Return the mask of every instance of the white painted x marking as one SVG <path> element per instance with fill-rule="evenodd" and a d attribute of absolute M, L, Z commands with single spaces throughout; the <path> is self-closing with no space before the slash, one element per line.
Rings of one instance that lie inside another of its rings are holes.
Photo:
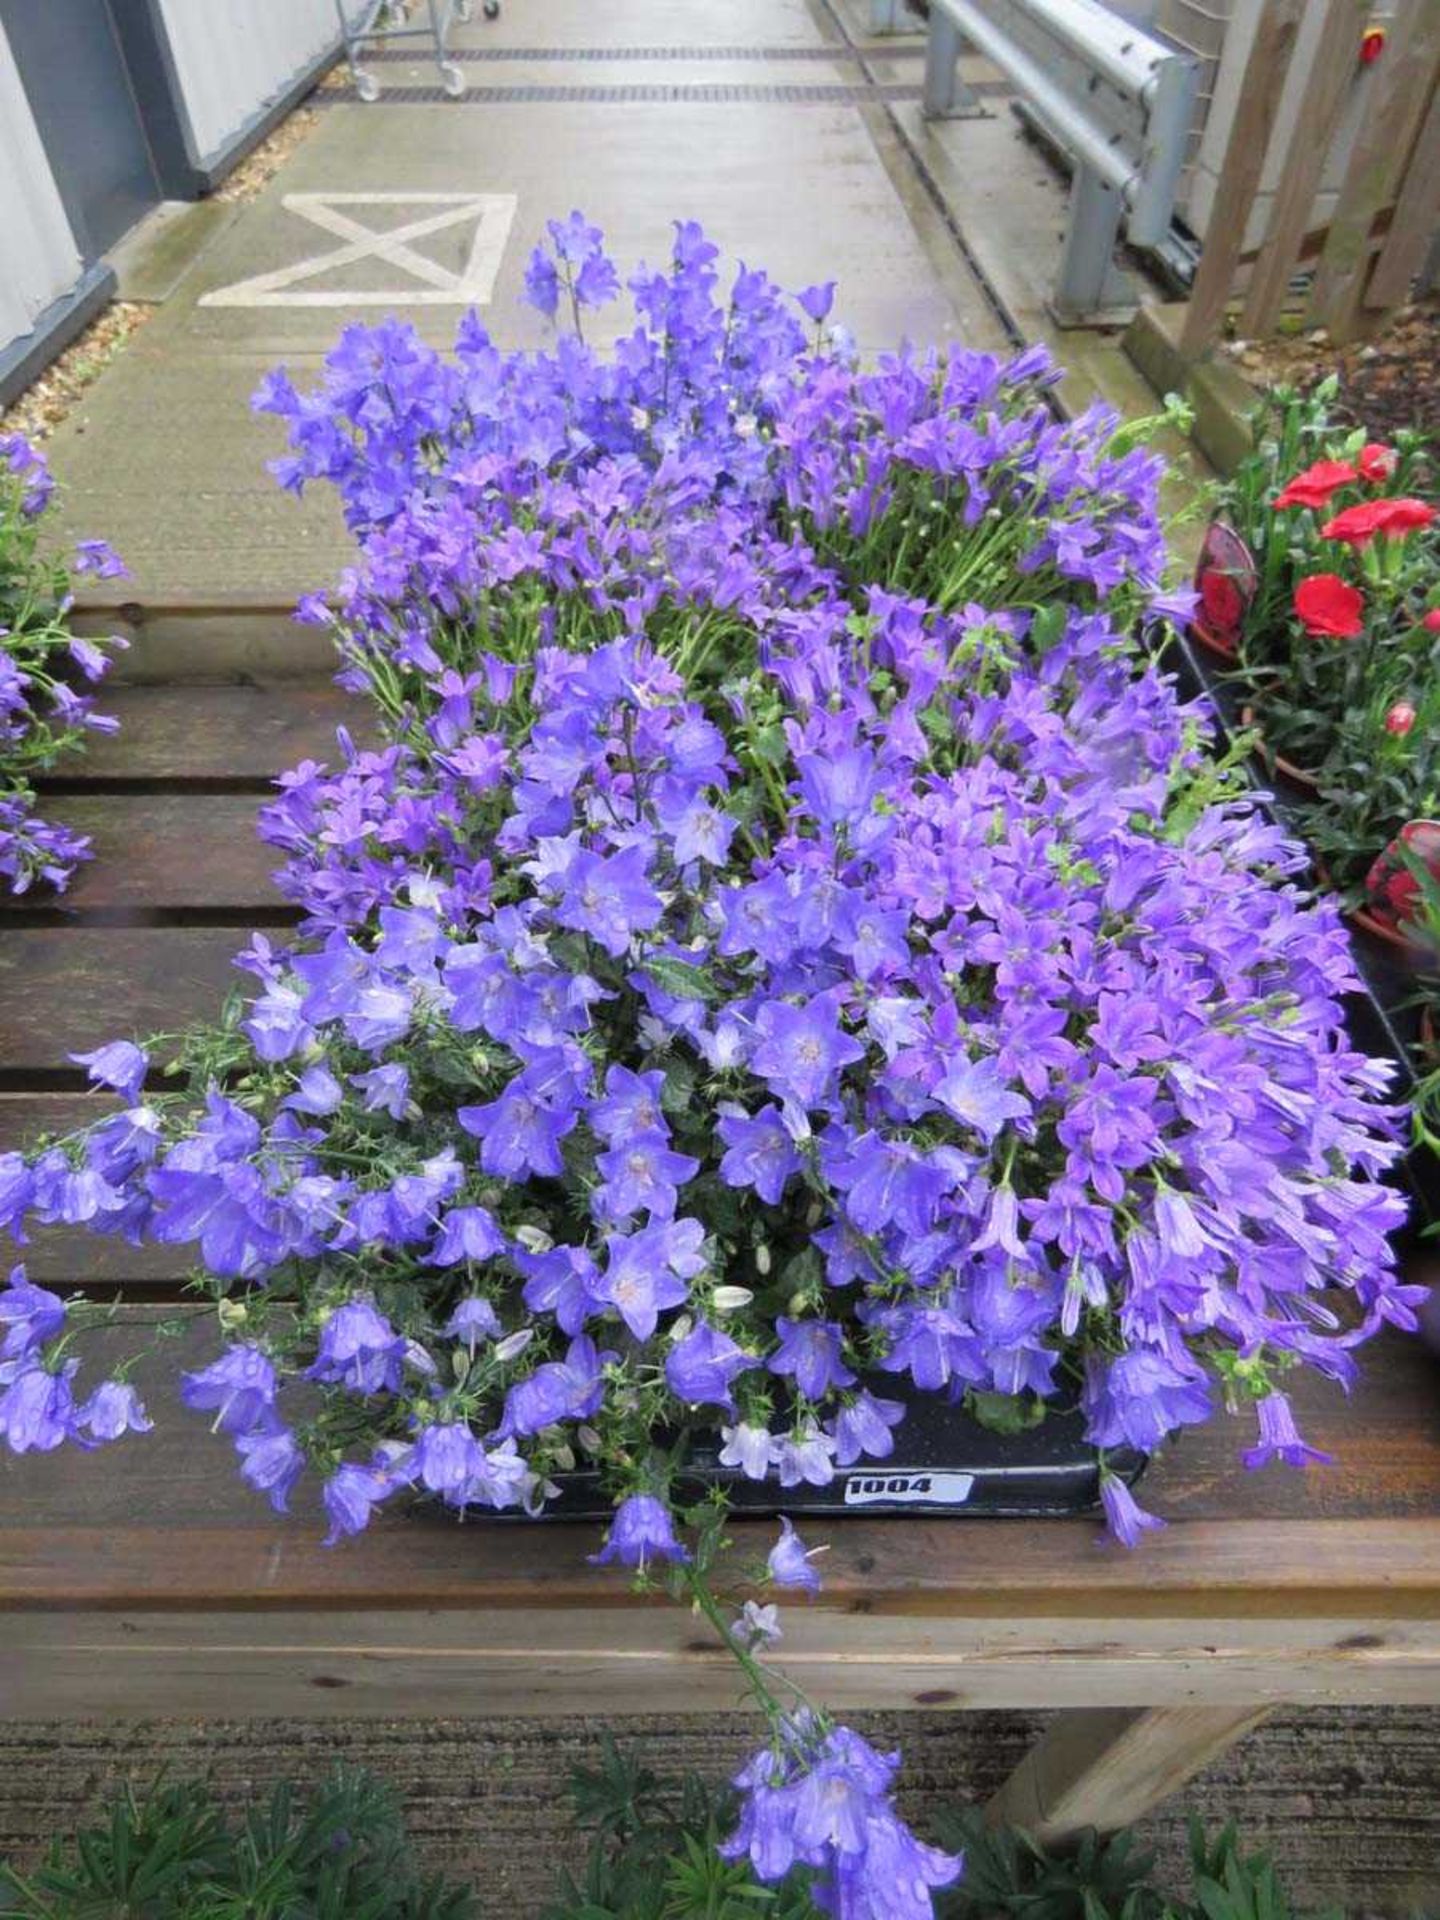
<path fill-rule="evenodd" d="M 283 195 L 281 206 L 345 242 L 340 247 L 205 293 L 198 304 L 215 307 L 325 307 L 377 305 L 486 304 L 490 299 L 517 205 L 514 194 L 490 194 L 392 191 L 386 192 L 300 192 Z M 294 290 L 301 283 L 367 258 L 381 259 L 410 278 L 406 284 L 377 289 Z M 468 221 L 476 222 L 468 259 L 458 273 L 436 263 L 406 244 Z M 339 210 L 343 206 L 431 206 L 441 209 L 379 232 Z"/>

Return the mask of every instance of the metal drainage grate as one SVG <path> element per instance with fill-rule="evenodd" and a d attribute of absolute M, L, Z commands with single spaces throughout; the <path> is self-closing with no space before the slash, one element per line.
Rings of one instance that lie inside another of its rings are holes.
<path fill-rule="evenodd" d="M 471 87 L 458 99 L 453 99 L 438 85 L 401 85 L 384 87 L 373 104 L 409 105 L 442 102 L 460 106 L 539 103 L 606 104 L 658 103 L 787 104 L 863 104 L 879 100 L 910 101 L 921 99 L 921 87 L 904 84 L 805 86 L 721 84 L 642 84 L 608 87 L 531 86 L 521 87 Z M 352 104 L 359 98 L 352 87 L 321 89 L 311 96 L 310 104 Z"/>
<path fill-rule="evenodd" d="M 713 61 L 736 62 L 806 62 L 857 63 L 862 57 L 856 49 L 840 44 L 816 46 L 780 47 L 671 46 L 595 48 L 449 47 L 447 57 L 459 63 L 553 63 L 692 62 Z M 376 48 L 365 53 L 364 59 L 395 62 L 415 59 L 415 55 L 400 48 Z M 884 59 L 924 56 L 924 45 L 897 45 L 884 51 Z"/>

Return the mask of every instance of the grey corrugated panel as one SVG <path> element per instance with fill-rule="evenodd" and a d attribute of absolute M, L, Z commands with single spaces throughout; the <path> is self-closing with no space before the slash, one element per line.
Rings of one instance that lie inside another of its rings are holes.
<path fill-rule="evenodd" d="M 224 5 L 218 0 L 157 0 L 174 65 L 181 99 L 189 125 L 195 162 L 203 169 L 327 50 L 339 45 L 334 0 L 245 0 L 245 5 Z"/>
<path fill-rule="evenodd" d="M 40 318 L 79 283 L 84 265 L 68 220 L 3 25 L 0 25 L 0 350 L 7 350 L 31 334 Z"/>

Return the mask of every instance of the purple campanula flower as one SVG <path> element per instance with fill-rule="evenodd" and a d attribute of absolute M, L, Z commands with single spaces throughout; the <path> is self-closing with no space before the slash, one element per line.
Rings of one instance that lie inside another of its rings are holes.
<path fill-rule="evenodd" d="M 348 1391 L 364 1395 L 399 1391 L 403 1381 L 406 1343 L 373 1304 L 363 1299 L 354 1299 L 332 1310 L 321 1327 L 316 1361 L 306 1370 L 306 1377 L 316 1381 L 342 1384 Z"/>
<path fill-rule="evenodd" d="M 604 1396 L 604 1368 L 616 1359 L 614 1352 L 598 1350 L 590 1338 L 580 1334 L 571 1341 L 564 1361 L 545 1362 L 508 1390 L 503 1414 L 497 1433 L 504 1438 L 535 1433 L 563 1420 L 588 1420 L 598 1411 Z"/>
<path fill-rule="evenodd" d="M 633 847 L 609 857 L 585 851 L 576 853 L 565 870 L 563 895 L 554 912 L 559 924 L 589 934 L 614 957 L 624 956 L 635 934 L 656 927 L 663 913 L 663 902 L 647 878 L 647 861 L 643 848 Z"/>
<path fill-rule="evenodd" d="M 1257 1402 L 1256 1410 L 1259 1427 L 1259 1443 L 1242 1455 L 1245 1466 L 1253 1471 L 1277 1458 L 1293 1468 L 1313 1464 L 1332 1464 L 1333 1456 L 1304 1442 L 1296 1426 L 1290 1401 L 1283 1392 L 1273 1391 Z"/>
<path fill-rule="evenodd" d="M 665 1074 L 659 1070 L 636 1073 L 618 1064 L 611 1064 L 606 1073 L 604 1095 L 591 1104 L 587 1117 L 593 1130 L 610 1145 L 620 1145 L 632 1137 L 657 1132 L 664 1127 L 661 1099 Z"/>
<path fill-rule="evenodd" d="M 821 1399 L 832 1390 L 853 1385 L 856 1377 L 844 1363 L 842 1356 L 845 1342 L 844 1330 L 837 1323 L 820 1320 L 794 1320 L 781 1316 L 775 1321 L 780 1344 L 766 1364 L 772 1373 L 793 1378 L 797 1390 L 811 1399 Z"/>
<path fill-rule="evenodd" d="M 282 1513 L 288 1511 L 289 1496 L 305 1467 L 305 1456 L 290 1429 L 276 1423 L 256 1427 L 237 1436 L 236 1447 L 242 1458 L 241 1477 L 252 1489 L 266 1494 L 274 1510 Z"/>
<path fill-rule="evenodd" d="M 400 1063 L 388 1063 L 351 1076 L 351 1084 L 362 1090 L 364 1110 L 368 1112 L 384 1112 L 397 1121 L 404 1118 L 409 1097 L 409 1072 Z"/>
<path fill-rule="evenodd" d="M 692 1405 L 713 1404 L 734 1411 L 730 1385 L 736 1375 L 756 1366 L 756 1359 L 727 1334 L 701 1320 L 666 1354 L 664 1371 L 667 1384 L 678 1399 Z"/>
<path fill-rule="evenodd" d="M 79 1363 L 71 1359 L 56 1373 L 35 1365 L 22 1366 L 0 1393 L 0 1435 L 13 1453 L 22 1454 L 29 1451 L 51 1452 L 76 1434 L 77 1414 L 70 1385 Z"/>
<path fill-rule="evenodd" d="M 529 1068 L 518 1074 L 495 1100 L 484 1105 L 460 1107 L 456 1115 L 463 1129 L 481 1139 L 480 1163 L 484 1171 L 511 1180 L 532 1175 L 557 1175 L 564 1171 L 563 1140 L 576 1124 L 578 1109 L 550 1093 Z"/>
<path fill-rule="evenodd" d="M 835 1443 L 832 1437 L 814 1424 L 806 1424 L 777 1439 L 774 1460 L 780 1485 L 789 1488 L 803 1483 L 818 1486 L 830 1485 L 835 1476 Z"/>
<path fill-rule="evenodd" d="M 903 1422 L 907 1411 L 902 1403 L 879 1397 L 862 1388 L 836 1415 L 834 1425 L 837 1466 L 849 1466 L 861 1457 L 887 1458 L 894 1450 L 893 1429 Z"/>
<path fill-rule="evenodd" d="M 443 1330 L 447 1337 L 465 1343 L 473 1354 L 480 1339 L 498 1339 L 502 1333 L 502 1325 L 492 1303 L 481 1296 L 469 1296 L 457 1304 Z"/>
<path fill-rule="evenodd" d="M 134 1387 L 119 1380 L 107 1380 L 98 1387 L 79 1410 L 75 1424 L 97 1442 L 113 1441 L 128 1432 L 146 1433 L 154 1428 Z"/>
<path fill-rule="evenodd" d="M 427 1258 L 428 1265 L 450 1266 L 465 1262 L 479 1262 L 489 1260 L 506 1249 L 508 1243 L 488 1208 L 476 1205 L 449 1209 L 441 1218 L 440 1231 Z"/>
<path fill-rule="evenodd" d="M 80 539 L 76 544 L 73 566 L 76 572 L 94 575 L 98 579 L 126 577 L 129 569 L 106 541 L 99 539 Z"/>
<path fill-rule="evenodd" d="M 719 1457 L 721 1465 L 739 1467 L 747 1479 L 760 1482 L 767 1477 L 776 1456 L 776 1441 L 766 1428 L 742 1421 L 733 1426 L 721 1427 L 723 1445 Z"/>
<path fill-rule="evenodd" d="M 614 1307 L 635 1339 L 648 1340 L 655 1331 L 661 1310 L 680 1305 L 689 1297 L 688 1281 L 704 1270 L 703 1230 L 697 1221 L 680 1219 L 654 1224 L 631 1235 L 611 1234 L 608 1239 L 605 1271 L 595 1279 L 592 1289 L 595 1300 Z"/>
<path fill-rule="evenodd" d="M 148 1056 L 137 1046 L 127 1041 L 114 1041 L 87 1053 L 72 1053 L 68 1057 L 86 1068 L 89 1080 L 119 1092 L 130 1107 L 137 1104 L 149 1065 Z"/>
<path fill-rule="evenodd" d="M 720 1162 L 721 1179 L 733 1187 L 753 1187 L 763 1201 L 778 1206 L 790 1177 L 800 1171 L 803 1163 L 776 1107 L 767 1105 L 752 1117 L 738 1107 L 721 1108 L 715 1127 L 727 1149 Z"/>
<path fill-rule="evenodd" d="M 796 297 L 799 304 L 808 317 L 818 325 L 823 323 L 832 309 L 837 284 L 832 280 L 806 287 Z"/>
<path fill-rule="evenodd" d="M 1106 1521 L 1110 1532 L 1126 1547 L 1135 1548 L 1143 1531 L 1163 1528 L 1166 1522 L 1140 1507 L 1126 1482 L 1117 1475 L 1102 1470 L 1100 1490 Z"/>
<path fill-rule="evenodd" d="M 182 1374 L 181 1398 L 185 1405 L 196 1410 L 216 1412 L 215 1430 L 235 1435 L 243 1434 L 272 1419 L 278 1383 L 275 1367 L 267 1355 L 252 1345 L 237 1343 L 230 1345 L 220 1358 L 201 1370 Z"/>
<path fill-rule="evenodd" d="M 836 1002 L 829 996 L 818 996 L 801 1008 L 774 1001 L 762 1007 L 757 1023 L 760 1040 L 751 1061 L 755 1072 L 765 1079 L 773 1092 L 805 1109 L 820 1105 L 828 1098 L 840 1069 L 864 1057 L 864 1047 L 841 1027 Z"/>
<path fill-rule="evenodd" d="M 798 1587 L 811 1594 L 819 1592 L 822 1584 L 819 1573 L 811 1563 L 812 1554 L 808 1553 L 791 1522 L 782 1515 L 780 1522 L 781 1532 L 779 1539 L 768 1555 L 767 1568 L 770 1580 L 781 1587 Z"/>
<path fill-rule="evenodd" d="M 536 247 L 532 252 L 524 274 L 525 295 L 529 304 L 546 317 L 554 318 L 557 310 L 559 297 L 559 279 L 554 260 L 543 247 Z"/>
<path fill-rule="evenodd" d="M 343 1088 L 333 1073 L 322 1063 L 317 1062 L 305 1068 L 299 1077 L 296 1090 L 282 1101 L 282 1106 L 304 1114 L 323 1116 L 330 1114 L 342 1103 L 344 1096 Z"/>
<path fill-rule="evenodd" d="M 1136 1349 L 1091 1366 L 1082 1396 L 1088 1438 L 1101 1448 L 1127 1444 L 1145 1452 L 1153 1452 L 1169 1433 L 1184 1425 L 1201 1423 L 1211 1415 L 1211 1392 L 1198 1371 L 1186 1373 L 1158 1352 Z"/>
<path fill-rule="evenodd" d="M 0 1361 L 27 1357 L 61 1331 L 66 1319 L 66 1304 L 57 1295 L 28 1281 L 25 1267 L 21 1264 L 11 1270 L 5 1290 L 0 1293 L 0 1327 L 5 1328 L 5 1338 L 0 1344 Z"/>
<path fill-rule="evenodd" d="M 449 1500 L 461 1500 L 466 1489 L 484 1466 L 484 1449 L 465 1421 L 449 1421 L 423 1427 L 415 1443 L 412 1465 L 415 1476 L 429 1490 Z"/>
<path fill-rule="evenodd" d="M 374 1508 L 393 1491 L 393 1481 L 382 1468 L 344 1462 L 325 1482 L 322 1491 L 323 1505 L 330 1524 L 323 1545 L 332 1546 L 343 1537 L 360 1533 L 368 1524 Z"/>
<path fill-rule="evenodd" d="M 698 1160 L 671 1150 L 666 1135 L 658 1133 L 647 1136 L 636 1136 L 597 1156 L 595 1164 L 603 1182 L 595 1197 L 603 1217 L 619 1221 L 644 1208 L 654 1218 L 672 1218 L 678 1199 L 678 1187 L 693 1178 L 700 1168 Z"/>
<path fill-rule="evenodd" d="M 1003 1076 L 992 1061 L 964 1061 L 951 1069 L 934 1089 L 935 1100 L 963 1126 L 976 1132 L 988 1143 L 994 1140 L 1008 1120 L 1028 1118 L 1032 1104 L 1022 1096 L 1007 1090 Z"/>
<path fill-rule="evenodd" d="M 627 1496 L 618 1506 L 602 1549 L 590 1558 L 597 1564 L 618 1562 L 643 1572 L 652 1557 L 684 1564 L 692 1557 L 675 1535 L 672 1516 L 667 1506 L 653 1494 L 638 1493 Z"/>

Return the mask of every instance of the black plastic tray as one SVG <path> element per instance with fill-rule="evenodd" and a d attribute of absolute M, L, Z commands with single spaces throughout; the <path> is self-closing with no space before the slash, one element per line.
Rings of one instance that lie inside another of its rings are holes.
<path fill-rule="evenodd" d="M 870 1382 L 876 1392 L 904 1403 L 908 1413 L 895 1432 L 895 1451 L 889 1459 L 842 1468 L 828 1486 L 781 1487 L 773 1477 L 759 1483 L 719 1463 L 720 1437 L 696 1439 L 677 1491 L 682 1504 L 721 1486 L 733 1511 L 747 1515 L 907 1515 L 913 1517 L 1055 1517 L 1091 1512 L 1100 1502 L 1097 1450 L 1083 1438 L 1083 1417 L 1077 1409 L 1052 1410 L 1038 1426 L 1010 1436 L 995 1433 L 938 1394 L 915 1389 L 886 1376 Z M 581 1470 L 554 1476 L 561 1495 L 546 1506 L 543 1517 L 561 1520 L 608 1518 L 613 1508 L 596 1472 Z M 1109 1469 L 1133 1483 L 1146 1465 L 1143 1455 L 1124 1450 L 1106 1452 Z"/>

